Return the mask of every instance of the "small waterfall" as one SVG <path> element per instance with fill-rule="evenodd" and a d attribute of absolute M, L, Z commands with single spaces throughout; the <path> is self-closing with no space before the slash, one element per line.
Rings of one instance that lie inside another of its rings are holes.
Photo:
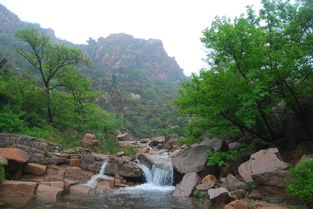
<path fill-rule="evenodd" d="M 157 156 L 159 157 L 167 159 L 166 163 L 160 164 L 154 164 L 150 170 L 146 165 L 137 161 L 138 166 L 143 172 L 147 183 L 132 187 L 127 187 L 127 191 L 137 190 L 150 191 L 170 192 L 174 190 L 175 188 L 176 187 L 172 186 L 173 180 L 173 168 L 171 162 L 168 157 L 169 156 Z"/>
<path fill-rule="evenodd" d="M 94 187 L 96 186 L 97 180 L 98 178 L 103 177 L 109 177 L 105 175 L 104 176 L 105 169 L 108 163 L 108 160 L 105 160 L 102 165 L 100 170 L 99 173 L 91 177 L 87 182 L 87 183 L 84 184 L 85 186 Z"/>

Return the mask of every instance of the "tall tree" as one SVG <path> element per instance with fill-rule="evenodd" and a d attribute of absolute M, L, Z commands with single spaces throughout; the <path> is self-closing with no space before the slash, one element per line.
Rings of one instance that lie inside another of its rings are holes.
<path fill-rule="evenodd" d="M 81 64 L 87 64 L 89 60 L 82 51 L 78 49 L 68 48 L 61 44 L 52 44 L 49 37 L 43 33 L 38 31 L 35 29 L 25 29 L 17 32 L 15 35 L 17 38 L 25 43 L 20 45 L 17 50 L 19 54 L 37 70 L 40 74 L 41 78 L 44 88 L 46 96 L 46 103 L 48 118 L 49 122 L 53 122 L 53 113 L 51 107 L 51 91 L 62 84 L 58 83 L 56 78 L 64 71 L 76 65 Z"/>
<path fill-rule="evenodd" d="M 208 61 L 211 67 L 209 70 L 202 70 L 199 75 L 193 75 L 191 82 L 185 83 L 180 91 L 180 97 L 176 103 L 181 106 L 181 111 L 192 117 L 191 127 L 198 126 L 197 128 L 189 128 L 190 133 L 196 137 L 208 131 L 212 134 L 221 135 L 228 135 L 241 132 L 250 134 L 269 142 L 273 141 L 284 136 L 286 120 L 293 118 L 301 123 L 306 129 L 307 136 L 313 136 L 309 124 L 312 120 L 313 110 L 313 97 L 312 93 L 313 77 L 313 30 L 312 26 L 313 16 L 313 5 L 311 1 L 303 0 L 293 5 L 289 1 L 273 0 L 262 0 L 263 6 L 258 16 L 250 7 L 246 16 L 241 16 L 232 20 L 225 18 L 216 18 L 211 27 L 204 30 L 202 41 L 208 50 Z"/>

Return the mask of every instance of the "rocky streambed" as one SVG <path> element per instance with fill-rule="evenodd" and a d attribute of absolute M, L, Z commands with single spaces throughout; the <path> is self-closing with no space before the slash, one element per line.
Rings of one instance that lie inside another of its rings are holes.
<path fill-rule="evenodd" d="M 7 179 L 0 184 L 0 208 L 57 208 L 71 208 L 75 209 L 96 208 L 127 208 L 131 209 L 142 208 L 196 208 L 253 209 L 257 208 L 261 209 L 268 208 L 285 209 L 283 200 L 286 196 L 284 189 L 290 178 L 289 165 L 281 159 L 278 149 L 272 148 L 261 150 L 251 155 L 246 153 L 226 168 L 215 167 L 207 165 L 208 158 L 205 152 L 215 152 L 233 149 L 234 144 L 228 144 L 218 139 L 205 139 L 201 143 L 187 147 L 176 145 L 175 140 L 164 137 L 159 137 L 137 141 L 125 141 L 124 137 L 117 138 L 121 145 L 132 145 L 138 149 L 136 156 L 128 157 L 121 153 L 114 155 L 104 155 L 92 152 L 87 148 L 81 148 L 75 151 L 62 151 L 55 145 L 44 140 L 31 137 L 6 134 L 0 134 L 0 162 L 4 164 Z M 87 146 L 97 145 L 96 137 L 87 134 L 82 141 Z"/>

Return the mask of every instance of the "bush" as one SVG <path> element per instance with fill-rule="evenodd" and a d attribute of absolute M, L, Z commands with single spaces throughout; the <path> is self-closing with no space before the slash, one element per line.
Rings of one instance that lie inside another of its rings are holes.
<path fill-rule="evenodd" d="M 5 178 L 5 174 L 4 165 L 0 163 L 0 183 L 2 183 L 2 182 Z"/>
<path fill-rule="evenodd" d="M 312 208 L 313 204 L 313 160 L 312 158 L 310 159 L 305 159 L 300 161 L 294 168 L 290 169 L 292 174 L 293 178 L 291 182 L 287 187 L 287 192 L 291 195 L 289 196 L 297 197 L 303 200 L 308 203 Z"/>

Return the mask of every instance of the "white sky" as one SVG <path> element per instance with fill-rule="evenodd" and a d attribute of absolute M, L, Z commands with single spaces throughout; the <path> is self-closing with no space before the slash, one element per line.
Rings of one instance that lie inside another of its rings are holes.
<path fill-rule="evenodd" d="M 206 57 L 200 39 L 203 30 L 208 27 L 215 16 L 222 16 L 233 17 L 238 16 L 245 11 L 245 6 L 250 5 L 255 5 L 255 9 L 260 8 L 260 0 L 0 0 L 0 3 L 7 7 L 10 11 L 18 15 L 21 20 L 29 22 L 38 23 L 45 28 L 52 28 L 58 38 L 64 39 L 76 43 L 84 43 L 90 37 L 96 39 L 100 37 L 106 37 L 110 34 L 115 33 L 127 33 L 137 38 L 152 39 L 161 39 L 168 54 L 175 57 L 179 65 L 183 68 L 186 75 L 190 75 L 193 72 L 197 72 L 206 65 L 202 60 Z"/>

